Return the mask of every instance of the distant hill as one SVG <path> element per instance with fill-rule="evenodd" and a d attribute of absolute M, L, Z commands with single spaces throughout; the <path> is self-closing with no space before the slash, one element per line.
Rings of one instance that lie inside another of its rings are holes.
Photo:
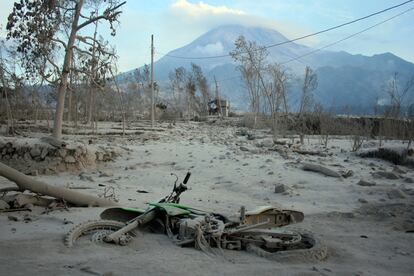
<path fill-rule="evenodd" d="M 353 55 L 346 52 L 320 51 L 299 61 L 290 62 L 286 65 L 294 77 L 290 85 L 290 96 L 289 105 L 293 110 L 297 106 L 300 89 L 300 80 L 303 76 L 304 68 L 308 63 L 318 74 L 319 85 L 315 93 L 315 99 L 321 103 L 327 108 L 338 110 L 345 106 L 350 110 L 372 112 L 366 108 L 373 106 L 378 99 L 383 101 L 386 97 L 383 87 L 386 81 L 391 77 L 394 72 L 398 72 L 402 80 L 414 75 L 414 64 L 406 61 L 390 53 L 385 53 L 371 56 Z M 237 25 L 226 25 L 210 30 L 189 44 L 167 53 L 171 56 L 186 57 L 204 57 L 228 54 L 234 47 L 235 40 L 242 34 L 248 40 L 253 41 L 262 46 L 275 44 L 289 39 L 275 30 L 259 27 L 248 27 Z M 156 77 L 157 81 L 162 84 L 167 82 L 169 73 L 179 66 L 190 68 L 191 63 L 195 63 L 201 66 L 207 77 L 212 81 L 214 76 L 220 81 L 221 93 L 227 97 L 232 103 L 240 109 L 247 110 L 243 100 L 245 89 L 234 62 L 231 57 L 189 60 L 165 56 L 155 63 Z M 268 49 L 270 54 L 270 60 L 274 62 L 284 62 L 293 58 L 308 53 L 314 49 L 295 43 L 290 43 Z M 414 103 L 414 92 L 408 95 L 407 103 Z M 121 78 L 126 79 L 132 71 L 122 74 Z"/>

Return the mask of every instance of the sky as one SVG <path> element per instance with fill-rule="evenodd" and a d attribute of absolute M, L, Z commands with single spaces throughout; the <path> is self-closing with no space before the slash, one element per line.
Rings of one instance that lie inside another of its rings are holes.
<path fill-rule="evenodd" d="M 250 26 L 261 26 L 275 29 L 290 39 L 311 33 L 355 19 L 406 1 L 404 0 L 252 0 L 206 0 L 202 1 L 194 0 L 127 0 L 117 28 L 117 34 L 114 38 L 109 35 L 109 31 L 102 30 L 101 34 L 115 47 L 119 58 L 119 71 L 123 72 L 150 63 L 150 36 L 154 34 L 156 51 L 160 53 L 166 53 L 191 42 L 204 33 L 217 26 L 228 24 L 240 24 Z M 328 49 L 338 51 L 342 50 L 355 54 L 371 55 L 390 52 L 406 60 L 414 63 L 414 10 L 413 10 L 378 27 Z M 298 42 L 308 46 L 318 48 L 352 34 L 386 19 L 414 6 L 413 2 L 396 9 L 354 24 L 317 36 Z M 10 0 L 0 0 L 0 37 L 5 37 L 4 29 L 14 1 Z M 163 56 L 159 54 L 154 59 L 158 59 Z"/>

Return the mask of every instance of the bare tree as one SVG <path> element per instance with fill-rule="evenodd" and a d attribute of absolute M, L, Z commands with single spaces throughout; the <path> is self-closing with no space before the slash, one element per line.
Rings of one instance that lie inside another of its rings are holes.
<path fill-rule="evenodd" d="M 200 66 L 193 63 L 192 64 L 192 72 L 194 76 L 198 89 L 199 90 L 201 95 L 200 96 L 201 100 L 200 101 L 200 110 L 203 115 L 208 115 L 208 105 L 211 97 L 207 80 L 204 75 Z"/>
<path fill-rule="evenodd" d="M 184 99 L 185 81 L 187 73 L 184 67 L 180 67 L 169 73 L 170 84 L 172 89 L 173 95 L 172 94 L 174 104 L 174 108 L 179 112 L 183 112 L 184 110 L 184 105 L 183 101 Z"/>
<path fill-rule="evenodd" d="M 300 126 L 300 141 L 302 145 L 304 142 L 304 138 L 306 127 L 304 115 L 310 112 L 313 104 L 313 96 L 312 92 L 316 89 L 318 85 L 317 75 L 308 65 L 305 69 L 305 74 L 300 101 L 299 109 L 298 114 L 298 119 Z"/>
<path fill-rule="evenodd" d="M 401 85 L 399 80 L 399 76 L 398 72 L 395 72 L 392 77 L 388 82 L 386 87 L 386 91 L 390 98 L 390 105 L 389 116 L 396 118 L 400 118 L 402 114 L 401 113 L 402 105 L 408 93 L 414 86 L 414 76 L 407 80 L 405 84 Z"/>
<path fill-rule="evenodd" d="M 286 91 L 288 76 L 285 69 L 280 65 L 278 64 L 268 65 L 268 72 L 270 80 L 269 84 L 267 88 L 262 90 L 263 95 L 266 100 L 267 107 L 270 113 L 272 123 L 272 127 L 274 139 L 276 139 L 277 131 L 278 113 L 280 110 L 281 105 L 283 105 L 285 113 L 289 112 L 288 111 L 286 96 Z"/>
<path fill-rule="evenodd" d="M 245 82 L 249 94 L 250 108 L 254 115 L 254 128 L 256 127 L 257 121 L 257 117 L 260 112 L 261 100 L 263 94 L 262 90 L 266 88 L 265 82 L 263 78 L 263 75 L 266 70 L 266 59 L 268 55 L 267 50 L 263 47 L 258 46 L 255 42 L 248 41 L 241 35 L 235 42 L 235 50 L 229 53 L 235 61 L 239 63 L 238 68 Z"/>
<path fill-rule="evenodd" d="M 88 55 L 93 55 L 88 49 L 95 43 L 100 44 L 95 38 L 82 34 L 86 27 L 101 20 L 109 21 L 112 31 L 112 35 L 115 35 L 114 24 L 121 13 L 120 8 L 125 2 L 121 3 L 117 0 L 64 0 L 60 1 L 50 0 L 26 0 L 15 3 L 12 12 L 8 17 L 7 32 L 7 39 L 13 39 L 17 45 L 17 51 L 23 55 L 23 65 L 29 75 L 39 75 L 46 80 L 57 85 L 57 99 L 53 132 L 53 138 L 62 139 L 62 123 L 65 99 L 70 72 L 74 70 L 72 62 L 74 51 Z M 105 5 L 99 13 L 82 14 L 83 9 L 87 12 L 89 5 L 100 1 Z M 112 55 L 103 47 L 96 47 L 104 55 Z M 59 62 L 59 55 L 62 51 L 64 56 L 63 62 Z"/>

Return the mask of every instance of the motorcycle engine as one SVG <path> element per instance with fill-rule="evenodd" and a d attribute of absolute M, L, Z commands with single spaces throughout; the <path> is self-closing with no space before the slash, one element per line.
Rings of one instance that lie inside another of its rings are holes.
<path fill-rule="evenodd" d="M 202 216 L 198 216 L 200 217 L 190 218 L 180 219 L 178 223 L 179 227 L 178 238 L 180 240 L 187 240 L 194 239 L 196 233 L 203 223 L 205 223 L 205 218 Z"/>

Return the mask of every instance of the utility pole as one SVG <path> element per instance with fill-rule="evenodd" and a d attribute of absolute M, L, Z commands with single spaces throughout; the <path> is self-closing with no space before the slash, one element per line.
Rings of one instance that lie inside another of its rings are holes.
<path fill-rule="evenodd" d="M 221 118 L 222 116 L 221 99 L 220 100 L 219 91 L 218 84 L 215 76 L 214 75 L 216 97 L 216 104 L 218 108 L 218 113 Z"/>
<path fill-rule="evenodd" d="M 154 68 L 153 64 L 154 56 L 154 42 L 153 35 L 151 35 L 151 85 L 150 83 L 151 89 L 151 127 L 154 128 L 155 115 L 154 100 Z"/>

